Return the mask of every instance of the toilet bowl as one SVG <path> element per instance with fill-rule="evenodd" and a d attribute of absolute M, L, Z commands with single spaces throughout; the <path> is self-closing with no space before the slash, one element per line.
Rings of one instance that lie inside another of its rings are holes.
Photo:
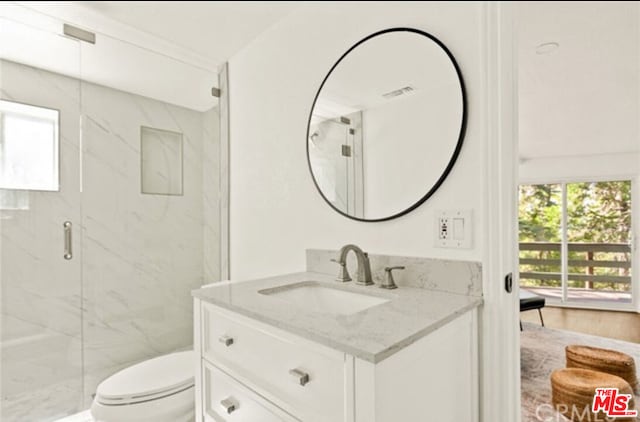
<path fill-rule="evenodd" d="M 186 351 L 169 354 L 145 361 L 124 369 L 111 376 L 99 384 L 91 408 L 91 413 L 96 422 L 192 422 L 194 418 L 194 388 L 195 356 L 193 351 Z"/>

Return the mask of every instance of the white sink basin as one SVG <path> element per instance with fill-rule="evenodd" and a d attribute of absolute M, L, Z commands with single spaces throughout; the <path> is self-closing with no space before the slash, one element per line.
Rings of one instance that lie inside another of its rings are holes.
<path fill-rule="evenodd" d="M 295 305 L 299 306 L 311 311 L 345 315 L 350 315 L 380 304 L 388 302 L 389 299 L 381 297 L 334 288 L 315 282 L 303 282 L 259 291 L 259 293 L 272 296 Z"/>

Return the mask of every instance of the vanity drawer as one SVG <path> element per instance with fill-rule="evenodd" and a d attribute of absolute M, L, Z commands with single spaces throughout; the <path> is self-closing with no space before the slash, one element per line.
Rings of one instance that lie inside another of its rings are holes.
<path fill-rule="evenodd" d="M 203 304 L 203 332 L 202 353 L 205 358 L 226 371 L 237 379 L 255 389 L 258 393 L 277 404 L 295 416 L 305 421 L 344 421 L 345 409 L 345 357 L 344 353 L 304 340 L 261 323 L 216 307 L 209 304 Z"/>
<path fill-rule="evenodd" d="M 270 403 L 211 364 L 203 362 L 204 398 L 203 396 L 205 421 L 212 421 L 219 422 L 223 421 L 234 422 L 298 422 L 300 421 Z"/>

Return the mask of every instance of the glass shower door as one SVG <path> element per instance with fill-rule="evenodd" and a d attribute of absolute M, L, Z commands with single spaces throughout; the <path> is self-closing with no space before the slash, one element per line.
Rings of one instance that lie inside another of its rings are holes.
<path fill-rule="evenodd" d="M 218 117 L 217 102 L 210 89 L 218 84 L 216 69 L 198 67 L 104 34 L 96 34 L 96 44 L 82 43 L 81 48 L 82 73 L 83 277 L 83 311 L 84 401 L 87 408 L 99 383 L 119 370 L 144 360 L 193 347 L 193 318 L 191 290 L 200 287 L 205 279 L 210 282 L 218 279 L 219 187 Z"/>
<path fill-rule="evenodd" d="M 193 64 L 99 33 L 91 43 L 63 36 L 63 23 L 26 7 L 3 4 L 0 8 L 0 297 L 1 325 L 0 372 L 0 418 L 3 422 L 52 421 L 88 409 L 98 383 L 122 368 L 156 356 L 192 347 L 193 322 L 191 291 L 206 282 L 219 281 L 221 264 L 220 144 L 218 99 L 213 95 L 219 79 L 215 66 Z"/>
<path fill-rule="evenodd" d="M 81 253 L 80 148 L 80 122 L 79 42 L 62 36 L 62 22 L 34 13 L 23 7 L 4 4 L 0 9 L 0 289 L 1 294 L 0 361 L 0 420 L 5 422 L 52 421 L 80 410 L 82 395 Z"/>
<path fill-rule="evenodd" d="M 309 148 L 315 152 L 310 155 L 310 163 L 316 176 L 316 180 L 321 190 L 325 195 L 327 200 L 333 204 L 336 208 L 346 213 L 353 212 L 353 189 L 351 185 L 354 179 L 349 177 L 350 173 L 353 150 L 353 142 L 350 142 L 352 137 L 349 132 L 350 126 L 337 119 L 327 119 L 311 127 L 309 139 Z"/>

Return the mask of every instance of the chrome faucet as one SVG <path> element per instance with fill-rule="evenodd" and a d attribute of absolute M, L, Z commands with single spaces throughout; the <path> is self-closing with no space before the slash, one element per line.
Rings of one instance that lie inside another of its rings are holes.
<path fill-rule="evenodd" d="M 349 244 L 344 246 L 339 251 L 339 260 L 331 259 L 332 262 L 335 262 L 341 266 L 339 274 L 336 280 L 342 282 L 352 281 L 346 266 L 346 258 L 349 251 L 355 252 L 357 260 L 357 279 L 356 283 L 363 285 L 370 285 L 374 284 L 372 280 L 370 264 L 368 254 L 356 245 Z"/>

